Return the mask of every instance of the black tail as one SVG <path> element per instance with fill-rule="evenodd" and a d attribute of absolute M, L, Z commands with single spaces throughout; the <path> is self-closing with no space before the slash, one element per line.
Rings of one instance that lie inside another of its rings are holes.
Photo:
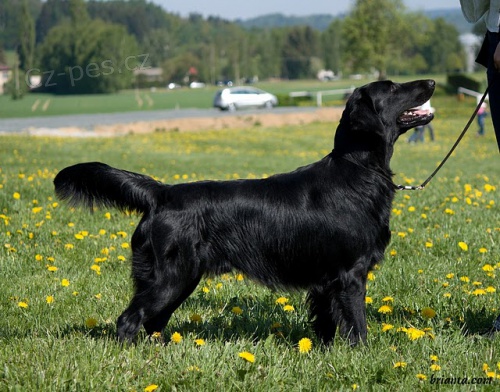
<path fill-rule="evenodd" d="M 122 210 L 133 210 L 144 213 L 154 209 L 157 204 L 159 195 L 165 186 L 150 177 L 114 168 L 99 162 L 83 163 L 68 167 L 59 172 L 54 180 L 55 191 L 58 198 L 69 201 L 71 205 L 83 205 L 90 208 L 97 206 L 103 206 L 116 207 Z"/>

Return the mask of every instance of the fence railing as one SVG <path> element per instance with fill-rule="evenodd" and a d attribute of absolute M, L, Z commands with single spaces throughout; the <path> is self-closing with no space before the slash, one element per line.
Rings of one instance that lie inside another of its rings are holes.
<path fill-rule="evenodd" d="M 348 94 L 352 94 L 355 88 L 351 87 L 346 89 L 325 90 L 319 91 L 298 91 L 289 93 L 289 97 L 315 97 L 317 107 L 321 107 L 323 104 L 323 97 L 327 96 L 338 95 L 345 96 Z"/>

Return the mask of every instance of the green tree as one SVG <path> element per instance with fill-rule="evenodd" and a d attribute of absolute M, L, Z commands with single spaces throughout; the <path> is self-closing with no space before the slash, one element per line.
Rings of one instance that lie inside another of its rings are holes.
<path fill-rule="evenodd" d="M 341 42 L 342 42 L 342 21 L 339 19 L 335 19 L 330 25 L 327 30 L 323 31 L 321 38 L 323 54 L 323 59 L 325 64 L 325 68 L 333 71 L 337 75 L 341 73 L 342 71 Z"/>
<path fill-rule="evenodd" d="M 459 34 L 456 28 L 448 23 L 443 18 L 439 18 L 434 21 L 432 26 L 427 32 L 427 39 L 425 44 L 422 48 L 422 53 L 429 66 L 428 72 L 449 72 L 463 69 L 465 65 L 465 58 L 462 45 L 459 40 Z"/>
<path fill-rule="evenodd" d="M 319 40 L 318 33 L 308 26 L 304 27 L 296 27 L 290 28 L 282 48 L 283 64 L 283 76 L 292 79 L 311 77 L 311 63 L 312 57 L 316 56 L 319 52 L 318 47 Z"/>
<path fill-rule="evenodd" d="M 386 78 L 388 64 L 391 58 L 395 57 L 401 49 L 400 40 L 404 30 L 404 26 L 402 16 L 405 9 L 401 0 L 356 0 L 352 12 L 345 18 L 342 29 L 344 62 L 355 72 L 377 71 L 380 79 Z"/>
<path fill-rule="evenodd" d="M 27 71 L 33 67 L 35 50 L 35 22 L 30 12 L 27 0 L 23 0 L 21 8 L 21 11 L 19 23 L 19 44 L 18 48 L 19 64 L 20 70 Z"/>
<path fill-rule="evenodd" d="M 40 48 L 40 69 L 43 75 L 42 84 L 42 90 L 60 94 L 111 93 L 130 86 L 134 79 L 133 72 L 139 55 L 135 39 L 127 34 L 125 27 L 106 23 L 99 20 L 90 20 L 86 23 L 80 23 L 74 24 L 67 22 L 55 27 L 50 30 Z"/>

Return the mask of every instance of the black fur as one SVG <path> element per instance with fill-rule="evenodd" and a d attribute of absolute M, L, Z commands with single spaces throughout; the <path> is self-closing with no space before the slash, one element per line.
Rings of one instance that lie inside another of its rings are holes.
<path fill-rule="evenodd" d="M 266 179 L 231 181 L 210 181 L 173 185 L 161 184 L 149 177 L 113 168 L 101 163 L 83 163 L 63 169 L 54 180 L 57 196 L 88 207 L 103 205 L 139 211 L 143 216 L 132 238 L 132 273 L 135 284 L 135 294 L 129 306 L 117 320 L 118 339 L 132 340 L 143 325 L 149 335 L 164 329 L 172 314 L 193 291 L 204 275 L 225 273 L 234 269 L 268 286 L 307 289 L 314 329 L 319 338 L 327 344 L 334 338 L 337 326 L 353 345 L 366 339 L 367 329 L 365 307 L 366 277 L 371 268 L 383 259 L 384 251 L 390 239 L 389 218 L 395 190 L 389 165 L 394 143 L 400 135 L 412 127 L 429 122 L 433 116 L 400 117 L 404 111 L 425 102 L 432 94 L 435 82 L 428 80 L 399 84 L 388 82 L 376 82 L 357 89 L 349 99 L 336 133 L 334 150 L 322 160 L 289 173 L 275 175 Z"/>

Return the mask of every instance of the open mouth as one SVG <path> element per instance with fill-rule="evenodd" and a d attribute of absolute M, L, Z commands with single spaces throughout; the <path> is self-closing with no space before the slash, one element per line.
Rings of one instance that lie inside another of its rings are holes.
<path fill-rule="evenodd" d="M 426 110 L 418 108 L 413 108 L 403 112 L 398 118 L 398 123 L 405 127 L 409 128 L 421 125 L 424 125 L 430 122 L 434 117 L 433 113 L 429 110 Z"/>

